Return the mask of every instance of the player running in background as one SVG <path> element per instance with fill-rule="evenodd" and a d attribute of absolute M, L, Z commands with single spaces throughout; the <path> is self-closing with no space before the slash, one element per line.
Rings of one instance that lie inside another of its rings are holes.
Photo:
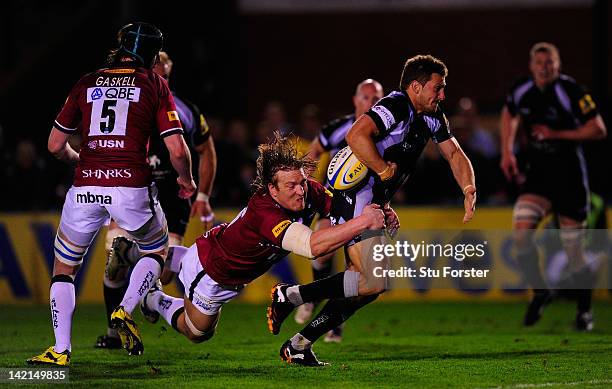
<path fill-rule="evenodd" d="M 322 128 L 317 136 L 310 145 L 310 157 L 317 161 L 325 152 L 329 152 L 330 160 L 341 149 L 347 146 L 345 136 L 357 118 L 366 112 L 383 97 L 383 88 L 377 80 L 367 79 L 357 85 L 353 99 L 354 113 L 331 121 Z M 311 261 L 314 281 L 330 276 L 332 270 L 334 253 L 333 252 Z M 318 302 L 309 302 L 298 307 L 295 316 L 295 321 L 299 324 L 303 324 L 309 320 Z M 342 338 L 342 325 L 333 329 L 325 336 L 324 341 L 329 342 L 340 342 Z M 316 223 L 315 231 L 331 227 L 330 219 L 320 217 Z M 327 166 L 319 165 L 320 170 L 327 171 Z"/>
<path fill-rule="evenodd" d="M 551 212 L 556 213 L 559 221 L 561 242 L 576 271 L 574 277 L 588 280 L 591 276 L 588 266 L 584 266 L 583 229 L 587 214 L 589 197 L 588 180 L 581 142 L 606 138 L 606 127 L 591 96 L 571 78 L 560 73 L 560 58 L 558 49 L 550 43 L 539 42 L 530 49 L 530 66 L 531 76 L 518 81 L 507 96 L 501 119 L 501 145 L 502 157 L 500 165 L 507 179 L 520 184 L 520 194 L 516 202 L 513 215 L 514 243 L 518 262 L 534 292 L 524 317 L 524 325 L 531 326 L 540 319 L 543 307 L 553 299 L 553 293 L 542 276 L 539 265 L 539 255 L 533 240 L 533 233 L 542 219 Z M 578 330 L 591 330 L 593 326 L 591 307 L 592 289 L 582 289 L 579 294 L 575 325 Z M 524 175 L 520 172 L 514 150 L 516 134 L 521 122 L 527 133 L 526 168 Z"/>
<path fill-rule="evenodd" d="M 398 90 L 390 93 L 357 120 L 347 134 L 346 139 L 355 156 L 369 168 L 368 175 L 359 186 L 347 190 L 334 192 L 331 219 L 333 225 L 343 225 L 359 215 L 367 204 L 377 204 L 384 208 L 390 232 L 396 231 L 400 227 L 397 217 L 389 207 L 389 203 L 395 193 L 405 182 L 413 170 L 420 155 L 430 138 L 437 144 L 440 151 L 449 163 L 455 178 L 465 197 L 464 201 L 465 213 L 463 221 L 468 222 L 473 216 L 476 198 L 475 180 L 472 165 L 450 132 L 446 118 L 439 105 L 445 96 L 447 68 L 441 61 L 431 56 L 419 55 L 409 59 L 405 64 Z M 360 308 L 373 301 L 386 290 L 386 279 L 374 277 L 372 259 L 365 256 L 368 247 L 382 240 L 379 233 L 377 237 L 357 236 L 346 245 L 348 267 L 346 271 L 307 285 L 293 285 L 279 284 L 273 289 L 272 302 L 268 310 L 268 322 L 272 334 L 278 334 L 282 323 L 295 307 L 308 302 L 330 299 L 315 318 L 304 328 L 281 346 L 280 357 L 287 362 L 317 367 L 320 363 L 301 358 L 318 338 L 345 321 Z"/>
<path fill-rule="evenodd" d="M 50 299 L 55 345 L 26 362 L 32 364 L 69 365 L 71 354 L 71 326 L 75 303 L 74 279 L 85 254 L 95 236 L 106 220 L 111 217 L 137 242 L 141 255 L 131 274 L 129 285 L 118 308 L 112 314 L 112 325 L 117 328 L 126 348 L 132 356 L 143 352 L 142 340 L 131 314 L 146 292 L 157 280 L 163 267 L 168 245 L 168 233 L 165 217 L 157 199 L 157 190 L 152 182 L 151 171 L 146 159 L 146 147 L 152 133 L 157 131 L 168 148 L 173 166 L 178 172 L 179 196 L 189 198 L 196 190 L 191 171 L 191 158 L 184 140 L 174 101 L 165 80 L 153 72 L 152 67 L 163 44 L 162 33 L 155 27 L 146 23 L 135 23 L 124 26 L 118 33 L 119 47 L 111 52 L 108 67 L 83 76 L 72 89 L 52 128 L 48 143 L 49 151 L 58 158 L 76 164 L 74 184 L 67 193 L 54 245 L 55 258 L 50 290 Z M 77 131 L 78 126 L 82 140 L 79 154 L 67 144 L 69 136 Z"/>
<path fill-rule="evenodd" d="M 312 259 L 337 249 L 354 237 L 367 230 L 379 230 L 384 227 L 385 217 L 378 204 L 364 207 L 361 214 L 341 225 L 331 227 L 323 231 L 314 232 L 308 227 L 317 213 L 324 216 L 329 214 L 332 202 L 331 193 L 317 182 L 307 177 L 305 172 L 313 170 L 316 165 L 308 156 L 299 158 L 294 144 L 276 132 L 271 142 L 259 146 L 260 155 L 257 161 L 257 177 L 254 185 L 257 189 L 244 209 L 230 223 L 216 226 L 197 239 L 182 259 L 179 277 L 186 289 L 184 298 L 179 299 L 167 295 L 155 287 L 150 290 L 141 305 L 142 310 L 148 320 L 154 323 L 161 315 L 176 330 L 195 343 L 203 342 L 213 336 L 222 306 L 234 298 L 244 286 L 268 271 L 272 266 L 291 252 Z M 309 349 L 304 355 L 305 360 L 313 364 L 316 358 Z M 356 285 L 347 285 L 356 295 Z"/>
<path fill-rule="evenodd" d="M 169 283 L 172 279 L 173 271 L 178 272 L 178 261 L 172 261 L 175 251 L 178 259 L 184 252 L 183 239 L 190 216 L 198 216 L 204 226 L 204 232 L 213 226 L 214 214 L 209 203 L 209 197 L 211 193 L 216 169 L 216 153 L 208 125 L 197 107 L 183 98 L 172 92 L 187 143 L 191 151 L 199 157 L 198 174 L 198 195 L 192 205 L 189 199 L 182 199 L 177 196 L 177 175 L 172 167 L 170 156 L 160 137 L 153 135 L 149 144 L 149 162 L 153 170 L 153 177 L 159 193 L 159 199 L 167 219 L 169 235 L 169 251 L 161 278 L 163 284 Z M 107 334 L 98 337 L 95 347 L 116 349 L 122 346 L 117 330 L 111 327 L 111 313 L 120 303 L 127 286 L 127 277 L 129 268 L 134 265 L 140 256 L 138 246 L 126 237 L 126 233 L 112 220 L 106 236 L 106 247 L 108 258 L 105 271 L 103 286 L 108 325 Z M 174 63 L 165 52 L 160 52 L 158 61 L 152 70 L 168 81 Z"/>

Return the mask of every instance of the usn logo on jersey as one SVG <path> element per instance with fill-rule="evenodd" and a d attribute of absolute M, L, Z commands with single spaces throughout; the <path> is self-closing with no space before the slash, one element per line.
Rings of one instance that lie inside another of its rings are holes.
<path fill-rule="evenodd" d="M 97 139 L 95 140 L 89 141 L 87 144 L 88 148 L 94 150 L 98 148 L 120 149 L 124 148 L 124 141 L 122 140 L 106 139 Z"/>

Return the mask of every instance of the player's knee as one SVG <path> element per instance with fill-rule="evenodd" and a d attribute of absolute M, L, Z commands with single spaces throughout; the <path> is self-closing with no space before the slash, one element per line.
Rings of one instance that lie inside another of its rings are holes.
<path fill-rule="evenodd" d="M 201 343 L 207 341 L 213 337 L 215 332 L 215 328 L 211 330 L 206 332 L 201 335 L 190 334 L 190 336 L 188 336 L 189 340 L 193 343 Z"/>
<path fill-rule="evenodd" d="M 386 278 L 382 277 L 374 277 L 371 272 L 361 272 L 359 279 L 359 296 L 367 296 L 380 294 L 386 292 Z"/>
<path fill-rule="evenodd" d="M 386 288 L 381 286 L 373 286 L 369 287 L 365 286 L 364 287 L 360 287 L 359 292 L 359 296 L 369 296 L 378 295 L 384 293 L 386 290 Z"/>
<path fill-rule="evenodd" d="M 540 205 L 531 201 L 519 200 L 515 205 L 513 211 L 513 224 L 520 229 L 532 229 L 536 227 L 546 214 L 546 210 Z"/>
<path fill-rule="evenodd" d="M 210 339 L 214 336 L 215 331 L 216 327 L 216 321 L 214 325 L 213 325 L 205 329 L 198 328 L 192 321 L 187 314 L 186 311 L 183 316 L 186 327 L 186 331 L 184 333 L 189 340 L 194 343 L 201 343 Z"/>

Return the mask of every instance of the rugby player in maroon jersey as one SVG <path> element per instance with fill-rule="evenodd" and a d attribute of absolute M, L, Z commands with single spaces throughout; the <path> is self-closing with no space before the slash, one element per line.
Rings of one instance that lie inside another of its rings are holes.
<path fill-rule="evenodd" d="M 179 196 L 186 198 L 196 191 L 191 170 L 191 158 L 184 140 L 174 101 L 166 81 L 151 69 L 162 46 L 162 32 L 148 23 L 134 23 L 123 27 L 118 34 L 119 46 L 109 55 L 109 66 L 83 76 L 72 89 L 52 128 L 48 143 L 49 151 L 59 159 L 76 163 L 74 184 L 67 193 L 54 245 L 55 259 L 50 291 L 50 299 L 55 345 L 27 361 L 31 364 L 69 365 L 71 354 L 71 326 L 75 303 L 74 279 L 90 244 L 107 219 L 111 217 L 137 242 L 141 255 L 131 274 L 129 285 L 120 306 L 112 313 L 112 324 L 118 329 L 124 346 L 130 355 L 140 355 L 143 351 L 142 339 L 130 314 L 159 277 L 168 248 L 168 229 L 164 214 L 157 200 L 157 190 L 152 182 L 151 171 L 147 161 L 147 144 L 153 131 L 158 131 L 170 153 L 173 167 L 178 172 Z M 68 143 L 69 136 L 78 132 L 82 140 L 79 154 Z"/>
<path fill-rule="evenodd" d="M 378 205 L 366 206 L 361 215 L 344 224 L 315 232 L 308 227 L 316 214 L 328 217 L 331 207 L 331 193 L 306 175 L 317 165 L 307 156 L 298 157 L 295 146 L 277 132 L 272 142 L 258 146 L 260 155 L 257 161 L 257 177 L 254 183 L 256 190 L 245 208 L 229 223 L 215 227 L 197 239 L 195 244 L 189 248 L 182 259 L 179 277 L 185 287 L 185 298 L 173 298 L 154 286 L 142 301 L 141 308 L 148 320 L 154 322 L 161 316 L 176 330 L 195 343 L 210 339 L 214 334 L 222 306 L 237 296 L 244 286 L 266 272 L 275 264 L 291 252 L 312 259 L 335 250 L 366 230 L 381 230 L 385 224 L 385 215 Z M 354 275 L 346 272 L 347 276 L 341 289 L 357 292 Z M 310 349 L 306 358 L 317 360 Z"/>

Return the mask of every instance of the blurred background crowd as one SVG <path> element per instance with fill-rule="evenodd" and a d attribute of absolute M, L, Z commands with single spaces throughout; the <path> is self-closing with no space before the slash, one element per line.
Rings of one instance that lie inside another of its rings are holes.
<path fill-rule="evenodd" d="M 610 129 L 610 28 L 611 12 L 607 1 L 583 0 L 509 1 L 414 1 L 352 0 L 278 1 L 250 0 L 210 2 L 84 1 L 77 4 L 67 1 L 8 0 L 0 17 L 0 181 L 2 185 L 1 212 L 59 210 L 71 181 L 71 168 L 53 159 L 46 150 L 46 140 L 53 121 L 72 85 L 85 73 L 103 65 L 108 50 L 114 46 L 113 35 L 123 24 L 140 19 L 156 24 L 166 35 L 165 49 L 175 61 L 170 87 L 199 106 L 211 127 L 217 151 L 218 169 L 211 204 L 215 206 L 242 206 L 251 193 L 250 183 L 255 176 L 256 145 L 265 141 L 275 129 L 294 134 L 304 145 L 311 141 L 325 122 L 352 112 L 351 98 L 358 82 L 371 77 L 381 82 L 386 94 L 396 88 L 404 61 L 415 54 L 430 53 L 445 61 L 449 69 L 444 107 L 453 133 L 473 163 L 476 173 L 480 204 L 505 205 L 514 202 L 516 188 L 506 183 L 499 167 L 499 116 L 506 92 L 518 77 L 527 74 L 528 50 L 536 41 L 549 41 L 560 47 L 562 70 L 590 88 L 607 125 Z M 435 147 L 427 147 L 414 176 L 395 200 L 397 205 L 453 204 L 462 199 L 446 163 Z M 592 190 L 601 194 L 609 205 L 612 199 L 610 139 L 598 143 L 585 145 Z"/>

